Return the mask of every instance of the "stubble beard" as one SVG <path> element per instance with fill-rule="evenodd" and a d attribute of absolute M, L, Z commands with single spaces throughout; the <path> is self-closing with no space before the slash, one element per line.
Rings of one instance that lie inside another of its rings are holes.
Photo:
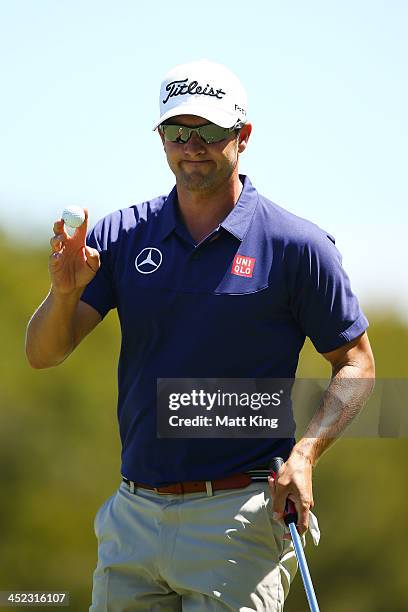
<path fill-rule="evenodd" d="M 176 178 L 188 191 L 199 193 L 211 193 L 217 190 L 220 186 L 228 181 L 232 175 L 237 165 L 237 158 L 220 170 L 213 170 L 205 174 L 198 172 L 187 173 L 179 166 Z"/>

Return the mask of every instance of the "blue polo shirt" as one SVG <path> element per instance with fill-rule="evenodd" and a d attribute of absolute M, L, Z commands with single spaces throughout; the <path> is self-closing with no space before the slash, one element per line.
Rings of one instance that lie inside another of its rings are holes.
<path fill-rule="evenodd" d="M 121 325 L 122 339 L 118 371 L 118 416 L 122 448 L 122 474 L 130 480 L 158 486 L 180 481 L 216 479 L 265 464 L 275 455 L 287 458 L 294 443 L 294 439 L 178 439 L 158 438 L 156 432 L 156 382 L 158 378 L 291 378 L 295 376 L 300 351 L 307 335 L 320 353 L 331 351 L 359 336 L 368 325 L 341 264 L 341 257 L 331 236 L 314 224 L 292 214 L 260 195 L 246 176 L 239 176 L 244 187 L 239 199 L 229 216 L 207 237 L 196 245 L 179 216 L 176 187 L 169 194 L 113 213 L 98 222 L 88 237 L 88 244 L 99 250 L 102 266 L 81 297 L 104 317 L 110 309 L 117 309 Z"/>

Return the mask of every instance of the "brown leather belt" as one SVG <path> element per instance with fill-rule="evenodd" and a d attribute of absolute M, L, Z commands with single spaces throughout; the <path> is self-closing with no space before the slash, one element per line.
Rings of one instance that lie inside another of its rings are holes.
<path fill-rule="evenodd" d="M 193 481 L 181 482 L 159 487 L 154 487 L 144 484 L 131 481 L 123 477 L 123 481 L 133 490 L 140 487 L 141 488 L 151 490 L 159 494 L 167 495 L 174 494 L 179 494 L 199 492 L 206 492 L 211 495 L 213 491 L 229 489 L 237 489 L 247 487 L 252 481 L 252 480 L 249 474 L 241 473 L 232 476 L 211 481 Z"/>

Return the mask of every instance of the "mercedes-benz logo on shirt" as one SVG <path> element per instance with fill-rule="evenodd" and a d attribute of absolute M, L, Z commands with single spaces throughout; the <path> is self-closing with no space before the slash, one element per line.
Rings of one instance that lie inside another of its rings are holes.
<path fill-rule="evenodd" d="M 156 271 L 160 266 L 162 262 L 162 254 L 160 250 L 154 247 L 146 247 L 139 253 L 135 260 L 135 266 L 138 272 L 142 274 L 150 274 Z"/>

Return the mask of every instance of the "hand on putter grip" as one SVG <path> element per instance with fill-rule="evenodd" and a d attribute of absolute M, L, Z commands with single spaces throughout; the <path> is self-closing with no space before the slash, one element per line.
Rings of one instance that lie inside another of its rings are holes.
<path fill-rule="evenodd" d="M 302 535 L 306 532 L 309 526 L 309 513 L 313 506 L 312 481 L 312 469 L 309 463 L 295 457 L 290 457 L 286 463 L 282 463 L 272 475 L 269 480 L 273 501 L 273 507 L 274 517 L 278 520 L 283 519 L 287 525 L 291 522 L 295 523 L 299 534 Z M 290 540 L 290 534 L 284 534 L 284 540 Z"/>
<path fill-rule="evenodd" d="M 84 209 L 85 215 L 85 219 L 81 226 L 77 228 L 72 236 L 69 236 L 64 226 L 64 222 L 62 219 L 56 220 L 53 227 L 54 235 L 50 241 L 52 252 L 49 259 L 49 268 L 53 290 L 61 294 L 68 294 L 76 290 L 83 288 L 92 280 L 99 268 L 100 264 L 99 254 L 97 250 L 86 245 L 86 241 L 88 214 L 87 209 Z"/>

